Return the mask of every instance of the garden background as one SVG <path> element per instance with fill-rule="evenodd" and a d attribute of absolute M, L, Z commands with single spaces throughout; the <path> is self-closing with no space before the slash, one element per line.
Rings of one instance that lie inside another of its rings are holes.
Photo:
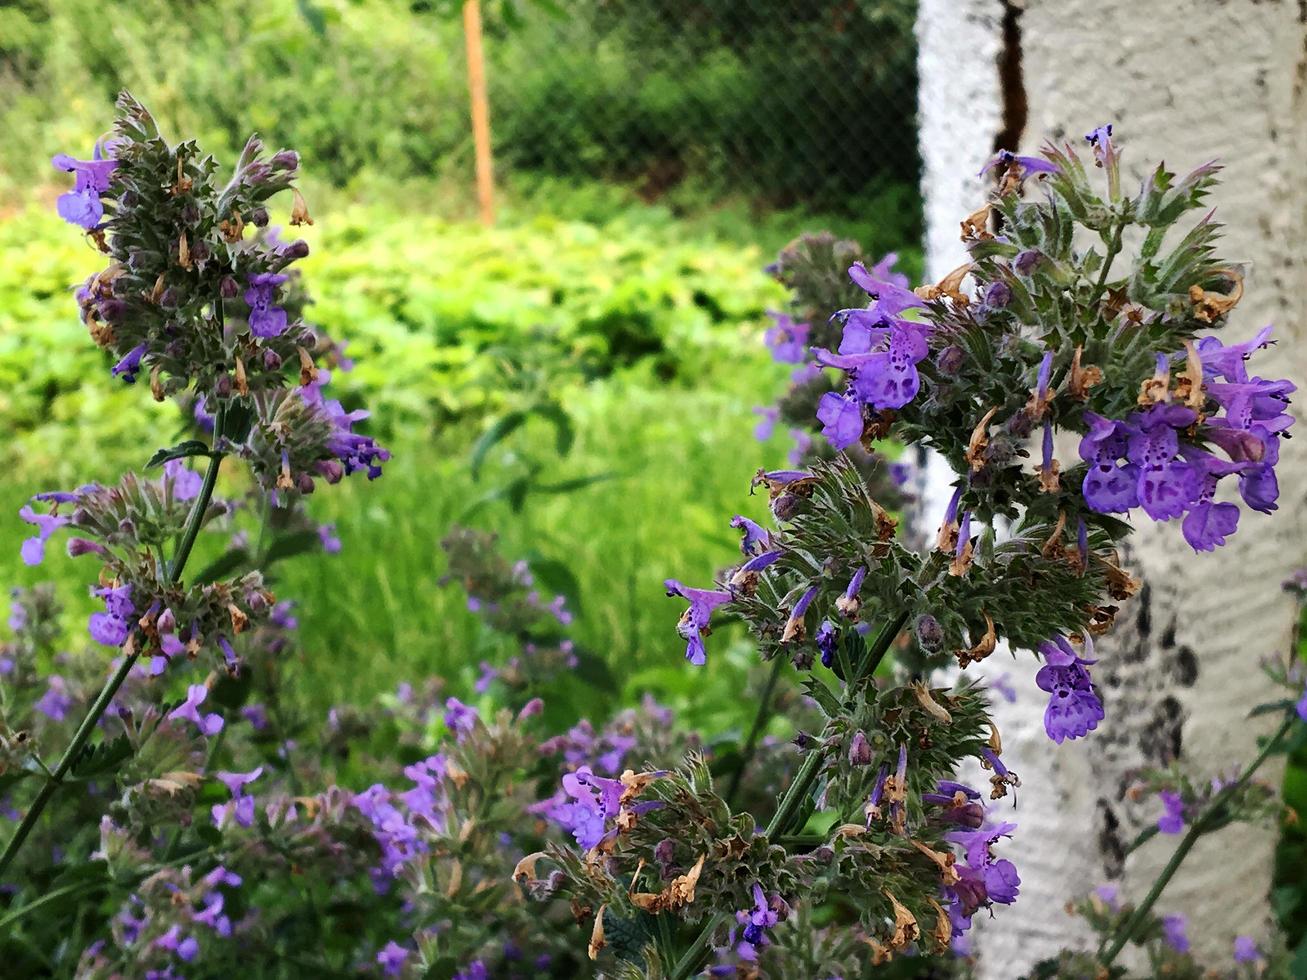
<path fill-rule="evenodd" d="M 392 690 L 402 681 L 440 674 L 452 693 L 470 695 L 481 663 L 507 654 L 443 578 L 441 539 L 456 521 L 499 531 L 506 555 L 534 557 L 577 613 L 576 638 L 600 684 L 563 684 L 549 700 L 559 720 L 602 714 L 648 690 L 694 725 L 717 732 L 746 725 L 754 707 L 737 696 L 752 661 L 743 631 L 726 630 L 712 672 L 685 670 L 661 583 L 668 575 L 701 582 L 732 559 L 738 545 L 721 514 L 762 512 L 746 485 L 757 465 L 784 462 L 786 433 L 757 445 L 753 407 L 772 401 L 788 373 L 763 347 L 764 311 L 783 297 L 763 267 L 798 232 L 825 229 L 856 239 L 872 258 L 894 249 L 914 280 L 923 269 L 913 0 L 573 0 L 488 0 L 483 11 L 499 215 L 491 228 L 476 221 L 463 28 L 457 3 L 364 0 L 138 0 L 107 5 L 84 0 L 17 0 L 0 9 L 0 400 L 0 511 L 14 514 L 32 492 L 106 476 L 136 465 L 179 424 L 166 406 L 144 420 L 136 393 L 123 391 L 84 335 L 69 288 L 97 267 L 98 254 L 69 236 L 51 207 L 59 182 L 48 157 L 62 151 L 84 155 L 109 118 L 115 92 L 127 87 L 154 111 L 169 134 L 192 133 L 219 158 L 232 159 L 249 129 L 302 153 L 314 253 L 304 265 L 314 321 L 348 342 L 359 367 L 335 383 L 374 412 L 370 430 L 396 454 L 379 483 L 347 486 L 315 503 L 316 518 L 335 525 L 344 548 L 333 557 L 284 563 L 277 588 L 303 602 L 304 656 L 292 685 L 308 714 Z M 0 522 L 0 573 L 14 585 L 60 575 L 72 625 L 93 608 L 74 569 L 58 563 L 32 571 L 17 560 L 24 525 Z M 1285 842 L 1277 908 L 1301 936 L 1303 844 Z M 1302 768 L 1289 771 L 1289 804 L 1307 805 Z"/>

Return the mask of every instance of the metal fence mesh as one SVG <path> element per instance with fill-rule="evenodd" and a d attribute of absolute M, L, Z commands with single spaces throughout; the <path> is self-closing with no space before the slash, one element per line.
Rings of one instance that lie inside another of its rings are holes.
<path fill-rule="evenodd" d="M 497 167 L 620 180 L 651 197 L 689 186 L 709 194 L 738 193 L 779 207 L 800 204 L 843 210 L 890 182 L 916 187 L 919 171 L 915 129 L 916 91 L 915 0 L 570 0 L 563 12 L 529 8 L 523 23 L 487 38 L 491 108 Z"/>

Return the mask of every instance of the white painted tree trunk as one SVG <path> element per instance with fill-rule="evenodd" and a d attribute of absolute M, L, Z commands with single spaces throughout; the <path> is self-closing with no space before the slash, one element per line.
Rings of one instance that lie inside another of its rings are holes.
<path fill-rule="evenodd" d="M 1221 255 L 1250 265 L 1247 291 L 1225 336 L 1241 340 L 1271 321 L 1281 343 L 1258 357 L 1258 374 L 1304 382 L 1303 319 L 1307 306 L 1307 4 L 1278 0 L 920 0 L 918 22 L 928 277 L 937 278 L 963 261 L 958 222 L 984 199 L 977 173 L 1000 137 L 1032 152 L 1048 135 L 1077 141 L 1099 123 L 1114 122 L 1128 187 L 1161 158 L 1177 172 L 1219 156 L 1227 168 L 1213 202 L 1226 229 Z M 1003 851 L 1017 863 L 1022 879 L 1020 901 L 977 927 L 982 976 L 1007 980 L 1058 949 L 1086 942 L 1084 924 L 1061 912 L 1067 900 L 1111 880 L 1137 900 L 1175 847 L 1175 838 L 1158 838 L 1127 858 L 1122 848 L 1157 816 L 1157 801 L 1130 802 L 1125 795 L 1133 770 L 1178 759 L 1197 776 L 1230 770 L 1251 756 L 1261 724 L 1245 720 L 1250 706 L 1278 695 L 1257 668 L 1259 658 L 1285 648 L 1294 612 L 1279 583 L 1306 559 L 1303 533 L 1307 468 L 1300 438 L 1285 444 L 1280 470 L 1281 510 L 1270 517 L 1244 510 L 1238 534 L 1216 554 L 1194 556 L 1175 527 L 1141 520 L 1126 563 L 1147 585 L 1122 611 L 1114 631 L 1100 644 L 1097 670 L 1108 719 L 1086 739 L 1054 746 L 1041 730 L 1045 695 L 1034 687 L 1034 658 L 1023 652 L 1007 663 L 1001 652 L 982 665 L 990 674 L 1006 672 L 1019 693 L 1015 704 L 997 706 L 1008 761 L 1024 780 L 1014 818 L 1021 827 Z M 1264 933 L 1269 915 L 1267 900 L 1276 827 L 1239 825 L 1201 842 L 1163 896 L 1158 910 L 1187 913 L 1195 952 L 1212 966 L 1228 962 L 1235 933 Z"/>

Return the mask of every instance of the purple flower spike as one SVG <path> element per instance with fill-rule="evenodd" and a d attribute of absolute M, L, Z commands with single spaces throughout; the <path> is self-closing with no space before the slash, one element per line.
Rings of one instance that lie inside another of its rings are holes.
<path fill-rule="evenodd" d="M 169 719 L 183 719 L 191 721 L 204 736 L 213 736 L 223 729 L 224 722 L 222 716 L 216 713 L 201 716 L 198 707 L 207 699 L 208 689 L 203 683 L 189 686 L 186 700 L 168 715 Z"/>
<path fill-rule="evenodd" d="M 88 230 L 96 227 L 102 219 L 105 212 L 100 197 L 108 190 L 112 176 L 118 165 L 118 161 L 102 158 L 100 145 L 96 144 L 92 161 L 79 161 L 65 154 L 57 154 L 52 159 L 52 166 L 75 175 L 74 189 L 58 197 L 56 208 L 58 213 L 65 221 Z"/>

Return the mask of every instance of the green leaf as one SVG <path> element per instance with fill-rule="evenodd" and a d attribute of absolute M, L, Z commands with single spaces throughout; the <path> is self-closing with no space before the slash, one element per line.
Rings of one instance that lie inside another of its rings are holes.
<path fill-rule="evenodd" d="M 210 583 L 222 578 L 226 577 L 249 562 L 250 556 L 246 549 L 238 547 L 231 549 L 192 576 L 191 581 L 196 584 Z"/>
<path fill-rule="evenodd" d="M 559 456 L 566 456 L 574 444 L 575 432 L 570 415 L 557 402 L 540 403 L 533 409 L 534 413 L 550 421 L 555 426 L 555 436 L 556 450 Z"/>
<path fill-rule="evenodd" d="M 264 558 L 265 565 L 269 565 L 277 561 L 315 550 L 321 547 L 321 541 L 316 531 L 297 531 L 278 536 L 267 549 Z"/>
<path fill-rule="evenodd" d="M 97 743 L 84 749 L 82 753 L 71 768 L 68 778 L 71 781 L 82 781 L 114 774 L 133 754 L 134 750 L 126 735 L 122 734 L 109 741 Z"/>
<path fill-rule="evenodd" d="M 473 478 L 478 479 L 482 465 L 489 450 L 523 425 L 527 417 L 522 411 L 512 411 L 497 419 L 473 446 L 470 457 L 470 467 Z"/>
<path fill-rule="evenodd" d="M 538 581 L 551 591 L 564 596 L 573 613 L 579 614 L 581 610 L 581 589 L 579 581 L 569 567 L 559 560 L 545 557 L 537 552 L 531 552 L 525 556 L 530 569 Z"/>
<path fill-rule="evenodd" d="M 243 442 L 248 435 L 254 420 L 254 413 L 251 405 L 242 400 L 232 400 L 228 405 L 226 413 L 222 436 L 234 443 Z"/>
<path fill-rule="evenodd" d="M 199 440 L 186 440 L 172 447 L 157 450 L 150 458 L 146 464 L 146 468 L 153 468 L 171 460 L 199 456 L 211 456 L 211 451 L 209 445 Z"/>
<path fill-rule="evenodd" d="M 614 694 L 618 693 L 620 686 L 615 675 L 606 660 L 592 652 L 575 647 L 574 652 L 577 663 L 575 672 L 577 677 L 596 689 Z"/>
<path fill-rule="evenodd" d="M 549 484 L 542 483 L 535 486 L 536 492 L 555 494 L 573 492 L 580 489 L 615 478 L 618 474 L 614 472 L 602 472 L 600 473 Z"/>

